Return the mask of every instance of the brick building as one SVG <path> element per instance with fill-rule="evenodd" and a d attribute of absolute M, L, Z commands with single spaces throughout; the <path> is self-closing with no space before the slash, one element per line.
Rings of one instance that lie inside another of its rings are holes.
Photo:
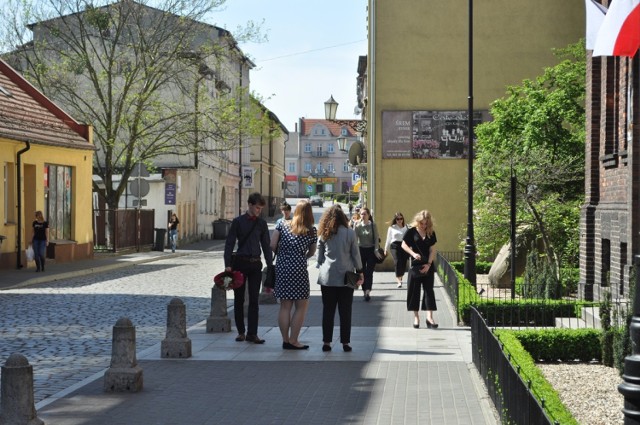
<path fill-rule="evenodd" d="M 627 297 L 629 293 L 630 273 L 634 256 L 640 254 L 640 202 L 640 151 L 635 152 L 633 140 L 640 140 L 640 127 L 632 125 L 640 119 L 639 61 L 638 53 L 633 57 L 593 57 L 588 51 L 587 66 L 586 127 L 585 202 L 581 214 L 580 267 L 580 295 L 586 299 L 600 300 L 604 291 L 609 288 L 614 299 Z"/>

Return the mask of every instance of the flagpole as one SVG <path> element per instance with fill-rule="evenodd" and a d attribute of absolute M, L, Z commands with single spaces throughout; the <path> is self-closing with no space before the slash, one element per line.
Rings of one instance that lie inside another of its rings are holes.
<path fill-rule="evenodd" d="M 467 216 L 468 220 L 467 227 L 467 234 L 464 252 L 465 259 L 464 268 L 464 276 L 475 288 L 476 284 L 476 251 L 474 238 L 473 215 L 473 165 L 474 155 L 473 142 L 474 138 L 473 123 L 473 0 L 468 0 L 468 16 L 469 22 L 468 27 L 469 31 L 468 36 L 468 86 L 469 90 L 468 99 L 468 177 L 468 207 Z"/>

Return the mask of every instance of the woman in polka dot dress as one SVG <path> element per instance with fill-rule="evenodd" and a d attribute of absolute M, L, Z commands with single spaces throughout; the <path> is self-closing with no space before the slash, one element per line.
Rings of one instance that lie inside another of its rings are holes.
<path fill-rule="evenodd" d="M 283 340 L 283 349 L 297 350 L 308 349 L 308 345 L 301 344 L 298 339 L 307 311 L 310 293 L 309 275 L 307 267 L 307 259 L 315 254 L 316 248 L 317 236 L 311 204 L 305 200 L 300 200 L 296 206 L 292 220 L 278 223 L 272 236 L 271 243 L 271 248 L 277 254 L 276 265 L 276 279 L 274 291 L 275 297 L 281 300 L 278 321 Z M 292 309 L 295 305 L 295 308 L 292 315 Z"/>

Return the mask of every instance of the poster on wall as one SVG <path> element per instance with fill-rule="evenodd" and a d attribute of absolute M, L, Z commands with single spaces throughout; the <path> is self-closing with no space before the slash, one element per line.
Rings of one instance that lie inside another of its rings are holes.
<path fill-rule="evenodd" d="M 254 173 L 254 169 L 251 167 L 243 167 L 243 173 L 242 171 L 243 179 L 243 188 L 253 188 L 254 186 L 253 177 Z"/>
<path fill-rule="evenodd" d="M 382 111 L 382 159 L 443 159 L 450 158 L 455 159 L 468 158 L 468 111 Z M 474 112 L 473 120 L 475 126 L 483 121 L 483 112 Z"/>

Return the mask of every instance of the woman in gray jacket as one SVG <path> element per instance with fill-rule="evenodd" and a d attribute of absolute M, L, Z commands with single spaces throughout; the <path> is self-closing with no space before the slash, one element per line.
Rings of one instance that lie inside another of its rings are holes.
<path fill-rule="evenodd" d="M 344 285 L 346 271 L 357 271 L 361 275 L 356 285 L 362 285 L 363 281 L 362 266 L 359 249 L 356 240 L 355 232 L 349 228 L 348 220 L 338 204 L 326 210 L 319 222 L 317 253 L 319 272 L 318 282 L 321 286 L 323 309 L 322 325 L 323 329 L 323 352 L 331 351 L 331 343 L 333 339 L 333 331 L 336 306 L 340 317 L 340 341 L 345 352 L 353 351 L 350 345 L 352 305 L 354 289 Z"/>

